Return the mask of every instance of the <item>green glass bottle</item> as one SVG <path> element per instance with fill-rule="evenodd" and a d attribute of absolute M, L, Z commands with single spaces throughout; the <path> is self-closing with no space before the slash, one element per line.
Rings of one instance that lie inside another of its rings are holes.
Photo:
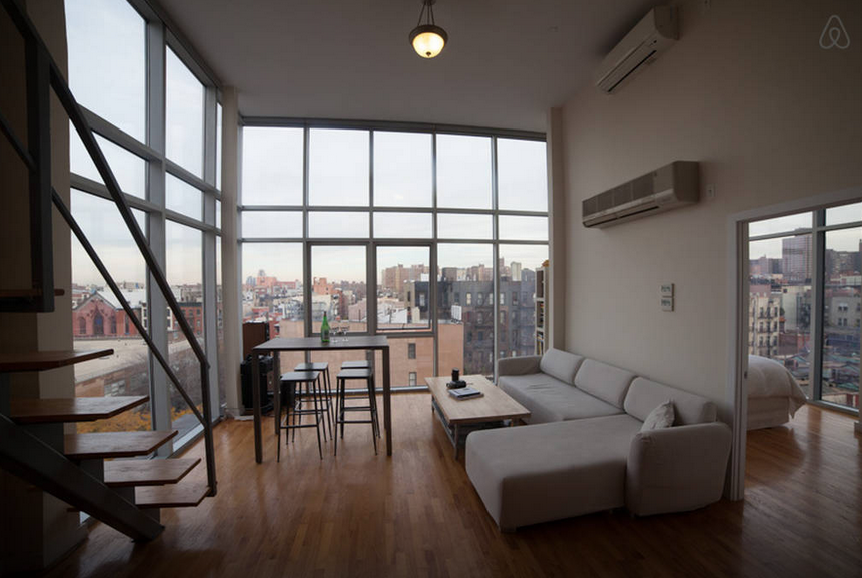
<path fill-rule="evenodd" d="M 325 311 L 324 314 L 321 326 L 320 335 L 322 343 L 330 343 L 330 327 Z"/>

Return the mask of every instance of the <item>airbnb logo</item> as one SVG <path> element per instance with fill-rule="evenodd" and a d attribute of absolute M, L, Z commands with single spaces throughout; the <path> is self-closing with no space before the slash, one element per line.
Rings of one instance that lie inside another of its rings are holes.
<path fill-rule="evenodd" d="M 828 20 L 821 34 L 819 43 L 822 49 L 830 49 L 834 47 L 841 49 L 847 49 L 850 45 L 850 39 L 846 29 L 842 21 L 838 15 L 832 15 Z"/>

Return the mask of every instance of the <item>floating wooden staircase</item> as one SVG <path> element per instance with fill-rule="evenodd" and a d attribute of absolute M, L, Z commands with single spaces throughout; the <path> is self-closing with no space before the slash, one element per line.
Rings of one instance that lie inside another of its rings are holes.
<path fill-rule="evenodd" d="M 76 351 L 0 352 L 0 467 L 138 541 L 153 540 L 164 528 L 159 522 L 159 508 L 197 506 L 205 496 L 216 494 L 215 462 L 212 432 L 213 421 L 208 358 L 170 287 L 161 262 L 156 257 L 135 218 L 97 140 L 88 119 L 20 0 L 0 0 L 0 8 L 6 12 L 23 40 L 26 93 L 26 139 L 21 139 L 0 110 L 0 132 L 28 172 L 30 287 L 0 290 L 0 313 L 42 313 L 55 311 L 55 297 L 64 295 L 64 290 L 54 287 L 53 217 L 57 212 L 74 235 L 122 307 L 132 325 L 148 347 L 153 365 L 157 364 L 203 427 L 206 470 L 206 483 L 186 481 L 187 474 L 200 463 L 199 459 L 158 460 L 144 459 L 179 433 L 175 431 L 118 432 L 65 435 L 65 424 L 110 418 L 149 401 L 147 396 L 62 399 L 10 399 L 10 373 L 47 371 L 112 355 L 113 350 Z M 52 188 L 51 159 L 51 136 L 52 98 L 63 107 L 146 264 L 152 291 L 160 292 L 200 365 L 200 403 L 204 409 L 199 409 L 161 350 L 128 301 L 58 192 Z M 121 462 L 118 458 L 139 458 Z"/>
<path fill-rule="evenodd" d="M 147 402 L 149 396 L 129 396 L 41 399 L 9 399 L 8 374 L 16 372 L 32 372 L 48 370 L 88 361 L 113 354 L 112 348 L 89 351 L 56 351 L 0 354 L 0 465 L 66 501 L 72 511 L 84 511 L 138 540 L 151 539 L 163 530 L 159 521 L 159 509 L 197 506 L 211 492 L 207 483 L 182 481 L 201 462 L 200 458 L 180 459 L 117 459 L 148 456 L 177 436 L 178 431 L 140 431 L 63 434 L 63 424 L 110 418 Z M 65 486 L 59 493 L 55 488 Z"/>

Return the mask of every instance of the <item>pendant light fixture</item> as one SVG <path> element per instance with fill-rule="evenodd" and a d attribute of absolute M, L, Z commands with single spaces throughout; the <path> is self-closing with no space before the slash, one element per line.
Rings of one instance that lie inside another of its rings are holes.
<path fill-rule="evenodd" d="M 416 27 L 410 33 L 409 37 L 411 44 L 418 55 L 424 58 L 434 58 L 443 50 L 444 46 L 448 39 L 447 33 L 443 29 L 435 24 L 433 12 L 433 5 L 437 0 L 423 0 L 423 4 Z M 425 23 L 422 24 L 423 15 L 425 15 Z"/>

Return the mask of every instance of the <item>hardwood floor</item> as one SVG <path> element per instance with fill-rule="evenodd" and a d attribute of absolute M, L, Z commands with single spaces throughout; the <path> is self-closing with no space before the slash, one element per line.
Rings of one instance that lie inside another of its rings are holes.
<path fill-rule="evenodd" d="M 745 502 L 722 502 L 695 512 L 633 519 L 623 510 L 523 528 L 514 534 L 500 534 L 470 485 L 461 462 L 453 462 L 451 445 L 431 412 L 429 394 L 393 395 L 394 453 L 391 459 L 374 454 L 367 426 L 348 427 L 337 458 L 328 453 L 320 461 L 313 430 L 297 432 L 297 444 L 283 451 L 281 463 L 275 463 L 275 441 L 271 427 L 265 427 L 265 463 L 254 464 L 251 422 L 226 421 L 215 429 L 220 494 L 195 508 L 162 512 L 165 533 L 153 543 L 137 544 L 102 524 L 95 524 L 85 544 L 48 574 L 53 577 L 90 576 L 130 577 L 273 576 L 626 576 L 862 576 L 862 440 L 849 417 L 812 407 L 803 408 L 789 426 L 751 432 L 748 443 L 748 487 Z M 185 457 L 202 456 L 201 447 L 195 447 Z M 202 476 L 200 466 L 189 477 Z"/>

